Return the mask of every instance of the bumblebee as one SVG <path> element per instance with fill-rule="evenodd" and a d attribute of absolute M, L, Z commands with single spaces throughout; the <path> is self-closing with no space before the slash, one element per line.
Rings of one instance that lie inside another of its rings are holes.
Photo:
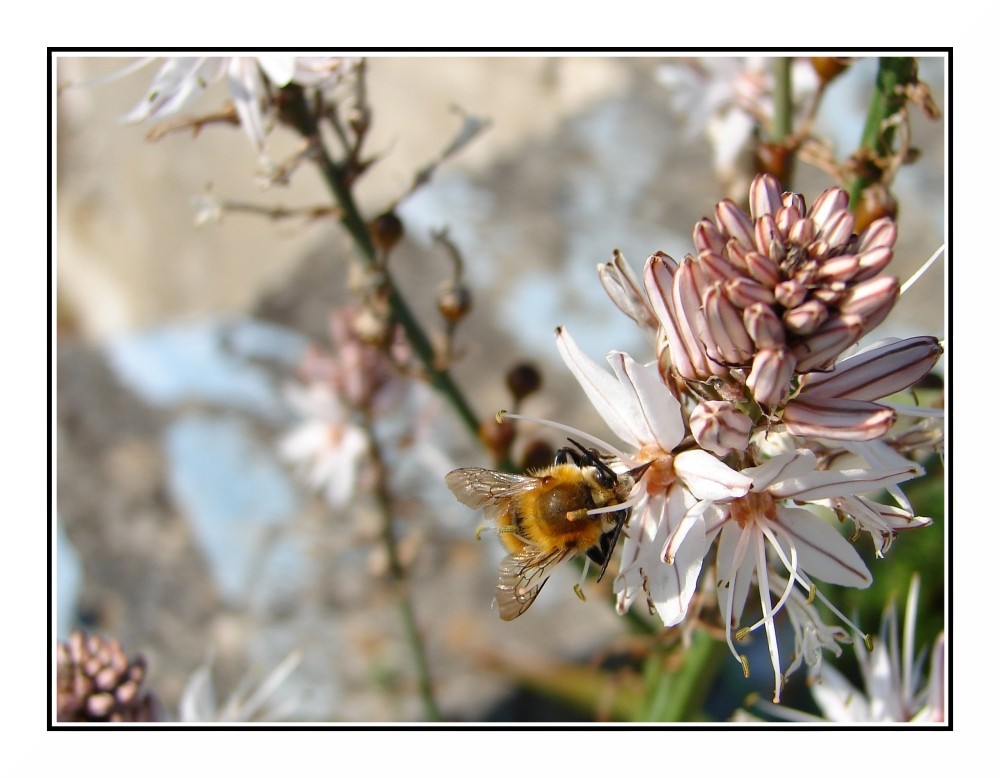
<path fill-rule="evenodd" d="M 648 467 L 649 462 L 622 474 L 614 472 L 597 449 L 587 449 L 570 437 L 571 446 L 558 450 L 553 464 L 522 476 L 480 468 L 461 468 L 446 474 L 446 483 L 459 501 L 473 509 L 485 509 L 486 518 L 492 521 L 508 554 L 500 564 L 495 601 L 501 619 L 509 621 L 523 614 L 533 603 L 557 564 L 583 553 L 600 567 L 598 582 L 606 570 L 619 537 L 631 511 L 631 506 L 615 509 L 627 501 L 634 486 Z"/>

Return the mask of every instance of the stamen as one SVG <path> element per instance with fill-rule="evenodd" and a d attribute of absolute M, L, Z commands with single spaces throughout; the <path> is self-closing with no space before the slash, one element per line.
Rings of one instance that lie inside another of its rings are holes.
<path fill-rule="evenodd" d="M 803 577 L 799 580 L 804 585 L 808 585 L 810 589 L 810 595 L 807 599 L 807 603 L 811 603 L 814 598 L 818 598 L 823 604 L 847 626 L 853 630 L 864 642 L 869 651 L 873 651 L 873 645 L 871 636 L 865 633 L 838 609 L 833 604 L 814 584 Z"/>
<path fill-rule="evenodd" d="M 933 264 L 943 253 L 946 247 L 943 244 L 901 287 L 899 293 L 900 296 L 909 289 Z"/>
<path fill-rule="evenodd" d="M 914 640 L 917 606 L 919 595 L 919 576 L 914 575 L 911 580 L 904 617 L 903 640 L 903 656 L 902 679 L 903 690 L 908 699 L 912 692 L 911 680 L 913 673 Z"/>
<path fill-rule="evenodd" d="M 626 455 L 623 451 L 601 439 L 575 428 L 554 421 L 507 412 L 505 408 L 497 411 L 496 418 L 499 424 L 506 418 L 531 422 L 570 433 L 591 443 L 611 453 L 619 459 L 624 460 Z"/>
<path fill-rule="evenodd" d="M 580 584 L 577 583 L 573 585 L 573 590 L 576 595 L 582 602 L 586 602 L 586 597 Z"/>
<path fill-rule="evenodd" d="M 777 603 L 771 608 L 770 612 L 763 613 L 762 618 L 748 628 L 751 632 L 767 622 L 772 622 L 774 617 L 783 606 L 793 590 L 795 581 L 794 575 L 797 568 L 797 549 L 791 538 L 786 535 L 786 539 L 789 544 L 791 552 L 791 560 L 787 559 L 776 538 L 770 529 L 759 523 L 758 526 L 776 551 L 781 561 L 789 573 L 789 578 Z"/>
<path fill-rule="evenodd" d="M 766 614 L 764 624 L 770 658 L 774 672 L 775 685 L 773 701 L 776 703 L 780 701 L 780 695 L 782 680 L 778 653 L 776 629 L 774 622 L 774 611 L 771 600 L 767 575 L 766 547 L 763 538 L 757 536 L 755 545 L 756 567 L 759 597 L 762 613 Z"/>
<path fill-rule="evenodd" d="M 604 513 L 622 511 L 634 507 L 642 498 L 645 495 L 640 491 L 622 502 L 594 508 L 585 511 L 585 515 L 596 515 Z"/>

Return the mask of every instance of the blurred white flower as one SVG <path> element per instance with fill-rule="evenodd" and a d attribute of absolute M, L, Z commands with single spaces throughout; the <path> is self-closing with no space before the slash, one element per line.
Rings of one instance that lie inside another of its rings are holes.
<path fill-rule="evenodd" d="M 259 153 L 263 150 L 270 127 L 272 104 L 272 87 L 280 88 L 292 83 L 313 87 L 325 87 L 338 81 L 352 66 L 355 60 L 333 57 L 173 57 L 165 58 L 144 97 L 123 119 L 128 122 L 136 123 L 149 120 L 160 120 L 176 115 L 190 106 L 210 84 L 224 79 L 241 125 Z"/>
<path fill-rule="evenodd" d="M 255 685 L 254 675 L 248 673 L 220 707 L 217 702 L 211 675 L 211 657 L 190 676 L 180 700 L 180 721 L 190 723 L 274 722 L 290 720 L 302 701 L 296 696 L 286 696 L 282 699 L 275 699 L 275 695 L 302 660 L 301 651 L 294 650 L 262 680 Z"/>
<path fill-rule="evenodd" d="M 279 452 L 282 457 L 297 466 L 311 487 L 321 492 L 332 507 L 341 508 L 347 505 L 355 494 L 360 472 L 369 452 L 367 436 L 363 428 L 351 422 L 350 412 L 330 385 L 318 382 L 305 385 L 292 384 L 286 387 L 285 394 L 290 406 L 304 419 L 279 442 Z"/>
<path fill-rule="evenodd" d="M 943 633 L 939 634 L 931 650 L 929 671 L 925 677 L 923 669 L 927 656 L 926 649 L 914 658 L 914 640 L 920 579 L 915 575 L 911 581 L 904 618 L 903 643 L 900 647 L 898 619 L 895 600 L 891 601 L 884 613 L 880 636 L 872 641 L 870 652 L 860 638 L 855 638 L 855 649 L 864 689 L 860 690 L 828 663 L 816 666 L 810 676 L 810 692 L 822 713 L 822 717 L 760 701 L 754 706 L 778 718 L 789 721 L 822 721 L 840 723 L 887 722 L 929 723 L 945 722 L 945 645 Z"/>
<path fill-rule="evenodd" d="M 714 166 L 719 179 L 728 186 L 741 186 L 740 177 L 743 173 L 739 161 L 740 155 L 747 152 L 756 128 L 769 125 L 774 113 L 772 99 L 773 77 L 769 67 L 774 58 L 756 57 L 700 57 L 696 59 L 680 58 L 660 66 L 657 72 L 658 79 L 670 92 L 673 109 L 683 117 L 689 138 L 705 133 L 712 150 Z M 795 59 L 793 65 L 794 99 L 799 100 L 815 91 L 819 83 L 814 70 L 806 59 Z"/>

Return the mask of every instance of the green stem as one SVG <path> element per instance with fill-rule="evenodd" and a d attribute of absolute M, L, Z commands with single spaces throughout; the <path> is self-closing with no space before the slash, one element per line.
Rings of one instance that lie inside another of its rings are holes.
<path fill-rule="evenodd" d="M 378 256 L 367 225 L 359 210 L 347 181 L 347 171 L 331 159 L 320 139 L 319 128 L 310 110 L 302 88 L 293 85 L 284 90 L 288 99 L 285 115 L 300 134 L 314 144 L 317 156 L 316 162 L 341 211 L 340 221 L 351 237 L 363 262 L 370 267 L 378 266 Z M 408 305 L 385 268 L 381 268 L 384 278 L 384 285 L 393 319 L 403 330 L 414 352 L 424 367 L 430 383 L 447 399 L 474 438 L 478 440 L 479 418 L 447 371 L 438 367 L 436 351 L 430 339 Z"/>
<path fill-rule="evenodd" d="M 917 81 L 917 59 L 912 57 L 884 57 L 879 59 L 876 81 L 860 145 L 855 157 L 862 162 L 857 176 L 851 181 L 848 189 L 852 207 L 856 206 L 862 191 L 868 186 L 879 181 L 878 162 L 888 159 L 893 153 L 895 126 L 886 120 L 906 107 L 907 98 L 901 87 Z"/>
<path fill-rule="evenodd" d="M 690 722 L 702 720 L 704 703 L 709 685 L 716 676 L 716 670 L 723 656 L 724 645 L 703 631 L 697 631 L 692 637 L 690 646 L 684 652 L 683 666 L 676 670 L 664 669 L 664 656 L 655 650 L 648 659 L 645 685 L 646 699 L 640 720 L 648 721 Z"/>
<path fill-rule="evenodd" d="M 421 635 L 418 627 L 405 569 L 400 560 L 393 525 L 393 512 L 391 494 L 387 479 L 387 474 L 378 444 L 368 418 L 365 429 L 376 472 L 375 494 L 381 520 L 381 540 L 387 554 L 389 575 L 404 628 L 405 638 L 412 654 L 417 675 L 419 695 L 424 705 L 425 715 L 429 721 L 440 721 L 440 714 L 435 701 L 430 669 Z"/>
<path fill-rule="evenodd" d="M 792 71 L 792 59 L 787 57 L 776 57 L 773 62 L 774 88 L 774 112 L 773 125 L 771 129 L 771 140 L 778 143 L 783 142 L 792 135 L 793 126 Z"/>

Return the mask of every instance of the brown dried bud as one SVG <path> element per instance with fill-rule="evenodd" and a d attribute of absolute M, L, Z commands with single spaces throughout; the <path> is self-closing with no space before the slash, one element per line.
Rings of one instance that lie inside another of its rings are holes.
<path fill-rule="evenodd" d="M 813 68 L 820 80 L 821 84 L 825 85 L 841 74 L 852 62 L 852 58 L 848 57 L 809 57 Z"/>
<path fill-rule="evenodd" d="M 378 251 L 384 254 L 392 250 L 398 243 L 404 233 L 404 225 L 394 212 L 389 211 L 375 218 L 369 225 L 370 235 Z"/>
<path fill-rule="evenodd" d="M 779 142 L 762 142 L 758 143 L 755 149 L 755 166 L 757 172 L 769 174 L 781 181 L 791 181 L 795 160 L 795 156 L 792 149 L 785 143 Z"/>
<path fill-rule="evenodd" d="M 499 424 L 495 418 L 490 418 L 479 425 L 479 437 L 484 446 L 490 453 L 494 460 L 499 462 L 507 458 L 516 433 L 516 425 L 511 419 Z"/>
<path fill-rule="evenodd" d="M 555 451 L 551 445 L 547 442 L 539 439 L 535 439 L 530 442 L 522 455 L 519 469 L 523 472 L 530 472 L 551 466 L 555 457 Z"/>
<path fill-rule="evenodd" d="M 883 184 L 875 182 L 862 189 L 855 213 L 856 222 L 855 229 L 860 232 L 879 219 L 887 217 L 894 220 L 898 211 L 898 203 L 889 191 Z"/>
<path fill-rule="evenodd" d="M 507 372 L 506 379 L 507 386 L 515 400 L 519 402 L 539 389 L 542 381 L 541 374 L 535 366 L 529 363 L 518 363 Z"/>
<path fill-rule="evenodd" d="M 472 303 L 471 291 L 464 284 L 448 284 L 441 292 L 437 299 L 437 307 L 442 317 L 450 324 L 456 324 L 467 315 L 471 309 Z"/>

